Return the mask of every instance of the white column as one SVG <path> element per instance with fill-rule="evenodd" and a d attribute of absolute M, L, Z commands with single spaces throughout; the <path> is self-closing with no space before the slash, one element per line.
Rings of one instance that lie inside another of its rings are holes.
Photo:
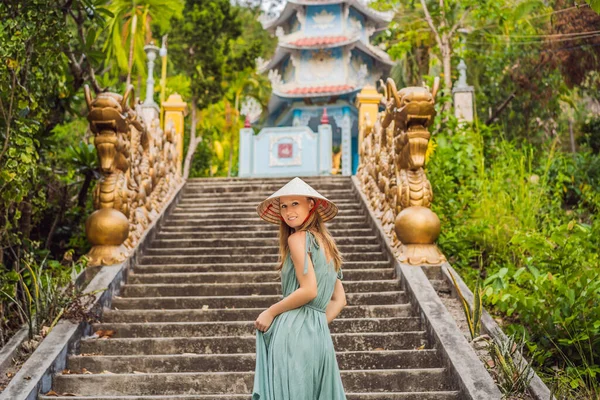
<path fill-rule="evenodd" d="M 342 175 L 346 176 L 350 176 L 352 171 L 351 148 L 351 124 L 350 107 L 343 107 L 343 114 L 341 124 L 341 128 L 342 138 L 341 142 L 342 162 Z"/>
<path fill-rule="evenodd" d="M 240 130 L 239 155 L 239 171 L 238 173 L 239 177 L 250 177 L 253 171 L 252 164 L 253 160 L 254 144 L 254 130 L 251 128 L 244 128 Z"/>
<path fill-rule="evenodd" d="M 146 97 L 143 104 L 145 106 L 153 106 L 158 107 L 153 98 L 154 92 L 154 78 L 153 76 L 155 63 L 154 62 L 159 52 L 159 48 L 152 44 L 144 46 L 144 50 L 146 53 L 148 61 L 147 63 L 148 69 L 148 75 L 146 83 Z"/>
<path fill-rule="evenodd" d="M 318 127 L 318 145 L 319 149 L 318 160 L 318 171 L 319 175 L 331 175 L 332 165 L 332 129 L 330 124 L 320 124 Z"/>

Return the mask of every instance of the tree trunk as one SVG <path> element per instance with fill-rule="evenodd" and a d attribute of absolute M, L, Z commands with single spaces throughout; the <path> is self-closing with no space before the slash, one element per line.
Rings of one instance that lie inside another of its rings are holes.
<path fill-rule="evenodd" d="M 576 147 L 574 134 L 573 127 L 574 122 L 573 121 L 570 117 L 569 120 L 569 130 L 571 147 L 572 153 L 576 153 Z"/>
<path fill-rule="evenodd" d="M 78 194 L 78 206 L 84 209 L 87 198 L 88 192 L 92 181 L 93 175 L 91 171 L 89 171 L 85 173 L 85 178 L 82 186 Z"/>
<path fill-rule="evenodd" d="M 193 96 L 191 104 L 191 119 L 190 140 L 184 164 L 183 179 L 187 180 L 189 176 L 191 165 L 195 151 L 197 147 L 198 143 L 198 138 L 196 137 L 197 115 L 197 100 Z"/>
<path fill-rule="evenodd" d="M 54 235 L 59 224 L 63 217 L 65 211 L 68 195 L 68 188 L 66 184 L 62 189 L 61 203 L 59 212 L 56 216 L 54 220 L 50 230 L 48 233 L 45 245 L 45 249 L 49 249 Z"/>
<path fill-rule="evenodd" d="M 133 13 L 131 31 L 131 35 L 129 52 L 128 63 L 128 72 L 127 76 L 126 87 L 131 83 L 131 76 L 133 65 L 134 52 L 135 38 L 135 34 L 137 22 L 137 16 L 134 2 Z"/>

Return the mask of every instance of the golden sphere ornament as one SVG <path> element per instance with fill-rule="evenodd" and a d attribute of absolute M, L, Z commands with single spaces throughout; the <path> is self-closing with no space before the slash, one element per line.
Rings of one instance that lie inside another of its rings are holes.
<path fill-rule="evenodd" d="M 412 206 L 404 209 L 397 215 L 395 222 L 395 232 L 400 242 L 404 244 L 433 244 L 439 236 L 441 227 L 440 221 L 437 215 L 428 207 L 416 206 Z"/>

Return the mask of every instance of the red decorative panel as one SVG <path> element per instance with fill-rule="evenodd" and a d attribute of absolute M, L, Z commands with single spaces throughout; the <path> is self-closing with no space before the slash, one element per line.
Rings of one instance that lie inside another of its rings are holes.
<path fill-rule="evenodd" d="M 282 143 L 278 144 L 278 157 L 281 158 L 292 158 L 293 156 L 293 144 L 291 143 L 287 143 L 281 144 Z"/>

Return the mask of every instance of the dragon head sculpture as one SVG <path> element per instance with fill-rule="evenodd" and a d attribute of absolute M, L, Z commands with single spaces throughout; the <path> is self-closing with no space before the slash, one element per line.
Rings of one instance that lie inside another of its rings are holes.
<path fill-rule="evenodd" d="M 88 107 L 88 118 L 90 129 L 95 135 L 95 145 L 99 157 L 101 170 L 105 173 L 113 172 L 117 169 L 126 172 L 129 168 L 128 156 L 129 150 L 127 145 L 130 125 L 132 125 L 145 135 L 145 130 L 134 110 L 133 85 L 129 86 L 123 96 L 115 93 L 101 93 L 93 100 L 88 85 L 84 86 L 86 102 Z"/>
<path fill-rule="evenodd" d="M 398 163 L 400 168 L 414 170 L 423 167 L 428 143 L 431 135 L 428 128 L 432 123 L 436 113 L 435 108 L 435 97 L 439 88 L 439 81 L 437 77 L 432 91 L 425 87 L 407 87 L 398 91 L 393 80 L 388 78 L 385 91 L 389 113 L 389 119 L 394 121 L 394 135 L 397 146 Z"/>

